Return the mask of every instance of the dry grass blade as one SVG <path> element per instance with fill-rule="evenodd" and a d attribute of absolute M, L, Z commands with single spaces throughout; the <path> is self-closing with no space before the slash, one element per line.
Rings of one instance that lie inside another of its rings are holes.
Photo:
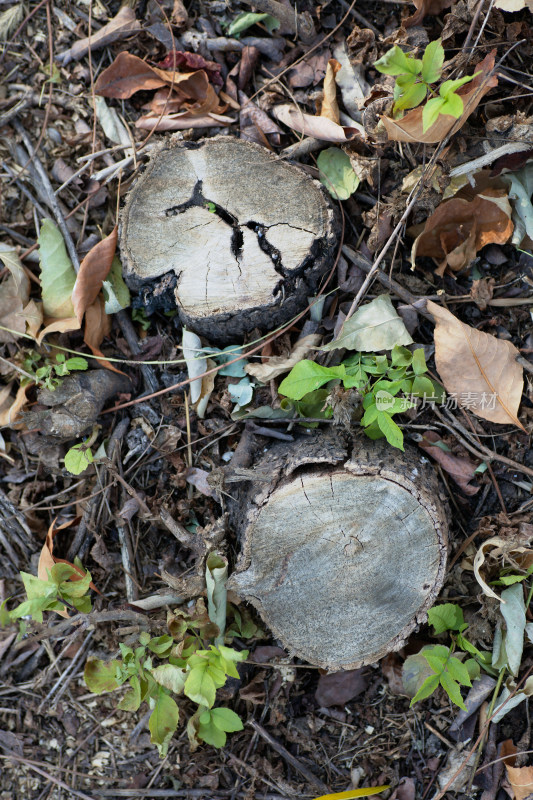
<path fill-rule="evenodd" d="M 435 339 L 435 357 L 437 369 L 447 391 L 457 397 L 458 402 L 478 416 L 489 421 L 502 424 L 513 424 L 525 431 L 517 416 L 523 389 L 523 370 L 516 360 L 520 352 L 508 341 L 498 339 L 463 323 L 448 311 L 428 300 L 427 308 L 436 320 Z"/>

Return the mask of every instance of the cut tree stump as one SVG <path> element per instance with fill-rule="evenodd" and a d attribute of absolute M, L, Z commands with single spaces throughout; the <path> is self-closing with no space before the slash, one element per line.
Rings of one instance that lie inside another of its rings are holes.
<path fill-rule="evenodd" d="M 293 443 L 274 445 L 254 467 L 263 478 L 247 489 L 231 490 L 234 500 L 229 510 L 242 545 L 240 562 L 227 586 L 256 607 L 263 620 L 290 653 L 329 670 L 350 669 L 375 662 L 402 645 L 433 604 L 444 581 L 447 551 L 447 528 L 445 510 L 438 496 L 437 478 L 415 449 L 406 446 L 404 454 L 383 442 L 328 433 L 319 433 Z M 264 483 L 265 472 L 273 477 Z"/>
<path fill-rule="evenodd" d="M 226 343 L 240 339 L 254 328 L 271 330 L 288 321 L 308 304 L 307 298 L 315 293 L 321 276 L 333 265 L 338 229 L 337 216 L 321 185 L 299 168 L 286 163 L 259 145 L 225 136 L 197 142 L 179 142 L 167 146 L 156 154 L 128 196 L 121 224 L 121 250 L 125 280 L 131 289 L 140 293 L 140 303 L 150 313 L 157 308 L 169 309 L 177 307 L 181 322 L 192 330 L 214 341 Z"/>

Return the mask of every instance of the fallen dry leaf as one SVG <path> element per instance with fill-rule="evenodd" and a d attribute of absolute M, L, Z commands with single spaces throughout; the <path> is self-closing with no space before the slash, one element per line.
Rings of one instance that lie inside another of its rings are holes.
<path fill-rule="evenodd" d="M 517 416 L 523 388 L 523 369 L 516 360 L 520 353 L 511 342 L 497 338 L 463 323 L 447 310 L 428 300 L 427 309 L 435 318 L 435 358 L 437 370 L 448 393 L 454 395 L 461 406 L 470 410 L 479 417 L 495 423 L 504 424 L 512 423 L 524 430 Z"/>
<path fill-rule="evenodd" d="M 419 444 L 419 447 L 431 456 L 450 476 L 460 487 L 466 495 L 473 496 L 479 491 L 480 487 L 468 485 L 475 476 L 474 471 L 477 465 L 472 462 L 469 458 L 456 456 L 451 453 L 444 450 L 435 443 L 440 442 L 440 436 L 434 431 L 426 431 L 422 436 L 422 440 Z"/>
<path fill-rule="evenodd" d="M 221 65 L 214 61 L 206 60 L 201 54 L 185 51 L 178 51 L 174 50 L 169 52 L 163 61 L 159 62 L 157 66 L 162 69 L 166 70 L 171 69 L 176 70 L 184 67 L 186 71 L 191 71 L 204 70 L 213 84 L 223 86 L 223 81 L 221 75 Z"/>
<path fill-rule="evenodd" d="M 365 677 L 363 669 L 336 672 L 320 676 L 315 694 L 315 699 L 321 707 L 343 706 L 348 702 L 366 690 L 368 686 L 368 679 Z"/>
<path fill-rule="evenodd" d="M 444 9 L 449 8 L 452 4 L 453 0 L 412 0 L 417 10 L 414 14 L 403 21 L 403 28 L 409 28 L 418 25 L 422 22 L 426 15 L 432 15 L 432 16 L 440 14 Z"/>
<path fill-rule="evenodd" d="M 23 408 L 26 402 L 26 394 L 29 384 L 18 387 L 15 398 L 13 398 L 11 391 L 15 381 L 12 381 L 0 390 L 0 428 L 6 426 L 12 426 L 17 424 L 17 417 L 19 413 Z"/>
<path fill-rule="evenodd" d="M 310 334 L 297 341 L 291 353 L 287 356 L 282 355 L 272 357 L 264 363 L 258 364 L 249 364 L 245 366 L 245 371 L 261 382 L 266 383 L 284 373 L 289 371 L 297 363 L 306 357 L 310 349 L 316 346 L 320 341 L 322 337 L 318 334 Z"/>
<path fill-rule="evenodd" d="M 470 292 L 470 295 L 472 299 L 476 304 L 480 310 L 485 310 L 489 302 L 492 300 L 495 282 L 494 278 L 482 278 L 477 280 L 473 280 Z"/>
<path fill-rule="evenodd" d="M 118 228 L 116 225 L 108 236 L 91 248 L 82 261 L 80 267 L 72 293 L 72 303 L 80 327 L 87 307 L 95 301 L 109 272 L 115 254 L 118 236 Z"/>
<path fill-rule="evenodd" d="M 531 549 L 525 546 L 527 539 L 523 538 L 514 541 L 508 538 L 502 538 L 500 535 L 486 539 L 476 551 L 472 565 L 472 569 L 476 579 L 484 594 L 501 602 L 501 598 L 486 582 L 481 573 L 481 568 L 485 562 L 489 549 L 491 558 L 496 559 L 505 555 L 514 559 L 515 561 L 524 560 L 532 553 Z"/>
<path fill-rule="evenodd" d="M 0 285 L 0 326 L 10 329 L 13 333 L 0 329 L 0 342 L 13 342 L 18 334 L 24 334 L 26 330 L 26 317 L 25 308 L 28 304 L 30 287 L 29 279 L 26 274 L 15 249 L 0 243 L 0 263 L 4 264 L 8 271 L 8 275 Z"/>
<path fill-rule="evenodd" d="M 111 330 L 111 317 L 105 313 L 105 303 L 101 294 L 85 310 L 85 322 L 84 341 L 91 350 L 94 355 L 99 357 L 99 364 L 104 367 L 119 374 L 124 374 L 110 362 L 106 360 L 101 351 L 100 346 L 106 336 L 108 336 Z"/>
<path fill-rule="evenodd" d="M 342 126 L 325 117 L 311 115 L 302 112 L 296 105 L 283 104 L 274 107 L 273 112 L 276 118 L 293 130 L 320 140 L 336 143 L 342 143 L 350 141 L 357 137 L 364 136 L 364 131 L 361 125 L 359 128 Z"/>
<path fill-rule="evenodd" d="M 464 198 L 454 197 L 440 204 L 426 221 L 422 233 L 416 238 L 412 249 L 411 258 L 414 265 L 416 257 L 428 256 L 433 258 L 438 264 L 437 274 L 443 275 L 447 267 L 454 272 L 459 271 L 471 263 L 480 249 L 491 243 L 502 244 L 508 241 L 512 234 L 514 227 L 511 217 L 512 209 L 505 189 L 487 188 L 483 193 L 479 193 L 470 201 Z"/>
<path fill-rule="evenodd" d="M 505 761 L 505 766 L 509 783 L 513 794 L 513 800 L 527 800 L 533 793 L 533 766 L 517 767 L 509 766 Z"/>
<path fill-rule="evenodd" d="M 74 59 L 77 60 L 81 58 L 88 52 L 128 37 L 141 29 L 141 24 L 136 18 L 135 12 L 130 6 L 124 5 L 120 9 L 115 17 L 90 37 L 85 38 L 78 41 L 70 48 L 57 56 L 57 60 L 64 66 Z"/>
<path fill-rule="evenodd" d="M 464 106 L 463 114 L 458 120 L 449 115 L 439 115 L 435 123 L 424 133 L 422 120 L 423 106 L 413 109 L 398 121 L 383 115 L 381 119 L 388 134 L 389 140 L 403 142 L 419 142 L 432 144 L 441 142 L 445 137 L 459 130 L 487 92 L 498 84 L 498 78 L 491 73 L 494 68 L 496 50 L 493 50 L 480 62 L 473 68 L 473 73 L 480 73 L 469 83 L 461 87 L 456 93 L 462 97 Z"/>
<path fill-rule="evenodd" d="M 176 115 L 171 114 L 163 116 L 153 114 L 149 114 L 139 118 L 135 123 L 135 127 L 144 130 L 155 130 L 159 131 L 172 130 L 184 130 L 190 128 L 217 127 L 234 123 L 235 119 L 214 113 L 203 116 L 197 116 L 190 112 L 184 112 Z"/>
<path fill-rule="evenodd" d="M 320 116 L 329 119 L 338 125 L 340 117 L 339 107 L 337 102 L 336 91 L 336 86 L 335 75 L 341 68 L 340 63 L 334 59 L 329 59 L 327 66 L 323 90 L 323 97 Z"/>
<path fill-rule="evenodd" d="M 46 326 L 38 335 L 36 339 L 37 343 L 41 344 L 45 336 L 54 332 L 59 332 L 61 333 L 78 330 L 80 325 L 76 317 L 67 317 L 69 318 L 47 320 Z"/>

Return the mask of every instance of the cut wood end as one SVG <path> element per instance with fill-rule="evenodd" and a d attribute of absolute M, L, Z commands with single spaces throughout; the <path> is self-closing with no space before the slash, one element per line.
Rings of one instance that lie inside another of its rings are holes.
<path fill-rule="evenodd" d="M 282 161 L 258 145 L 228 137 L 216 137 L 197 143 L 182 143 L 162 149 L 154 158 L 129 195 L 123 215 L 121 242 L 125 279 L 134 291 L 146 286 L 151 291 L 163 276 L 184 323 L 193 329 L 207 334 L 210 322 L 219 327 L 216 318 L 240 315 L 244 332 L 259 323 L 249 312 L 278 310 L 274 325 L 284 322 L 294 314 L 295 302 L 302 307 L 330 262 L 336 240 L 337 226 L 334 212 L 320 185 L 301 170 Z M 215 329 L 215 338 L 225 334 Z"/>

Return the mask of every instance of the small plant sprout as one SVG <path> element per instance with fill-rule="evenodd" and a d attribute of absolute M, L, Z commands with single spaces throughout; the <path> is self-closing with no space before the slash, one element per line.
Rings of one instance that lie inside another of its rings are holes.
<path fill-rule="evenodd" d="M 403 450 L 403 433 L 392 418 L 396 414 L 404 412 L 415 405 L 416 398 L 430 399 L 435 402 L 442 402 L 444 395 L 442 388 L 425 375 L 427 368 L 423 350 L 419 348 L 412 352 L 405 347 L 397 345 L 392 349 L 390 359 L 385 355 L 355 353 L 336 367 L 326 367 L 308 359 L 299 361 L 279 386 L 279 393 L 289 400 L 281 402 L 282 408 L 287 408 L 290 400 L 294 409 L 302 416 L 330 418 L 333 414 L 329 399 L 331 390 L 320 388 L 332 381 L 341 382 L 344 389 L 356 391 L 360 397 L 362 413 L 360 423 L 369 438 L 374 439 L 385 437 L 391 445 Z"/>
<path fill-rule="evenodd" d="M 86 440 L 71 447 L 65 455 L 64 462 L 66 470 L 74 475 L 79 475 L 94 461 L 94 457 L 91 447 L 96 440 L 100 429 L 100 425 L 95 425 L 91 434 Z"/>
<path fill-rule="evenodd" d="M 67 359 L 65 355 L 61 353 L 57 353 L 54 357 L 43 358 L 41 354 L 34 350 L 24 351 L 24 358 L 22 364 L 24 370 L 30 377 L 22 381 L 22 384 L 27 383 L 31 379 L 53 392 L 61 383 L 63 378 L 67 376 L 74 371 L 84 371 L 88 369 L 88 363 L 86 359 L 82 357 L 72 357 Z"/>
<path fill-rule="evenodd" d="M 407 110 L 417 107 L 427 100 L 423 109 L 422 120 L 424 133 L 434 124 L 440 115 L 449 115 L 457 119 L 464 113 L 464 102 L 456 90 L 473 79 L 475 75 L 443 82 L 437 89 L 433 86 L 441 79 L 444 60 L 444 51 L 440 38 L 428 44 L 421 59 L 416 58 L 396 45 L 384 54 L 374 65 L 379 72 L 395 77 L 393 114 L 397 117 Z"/>

